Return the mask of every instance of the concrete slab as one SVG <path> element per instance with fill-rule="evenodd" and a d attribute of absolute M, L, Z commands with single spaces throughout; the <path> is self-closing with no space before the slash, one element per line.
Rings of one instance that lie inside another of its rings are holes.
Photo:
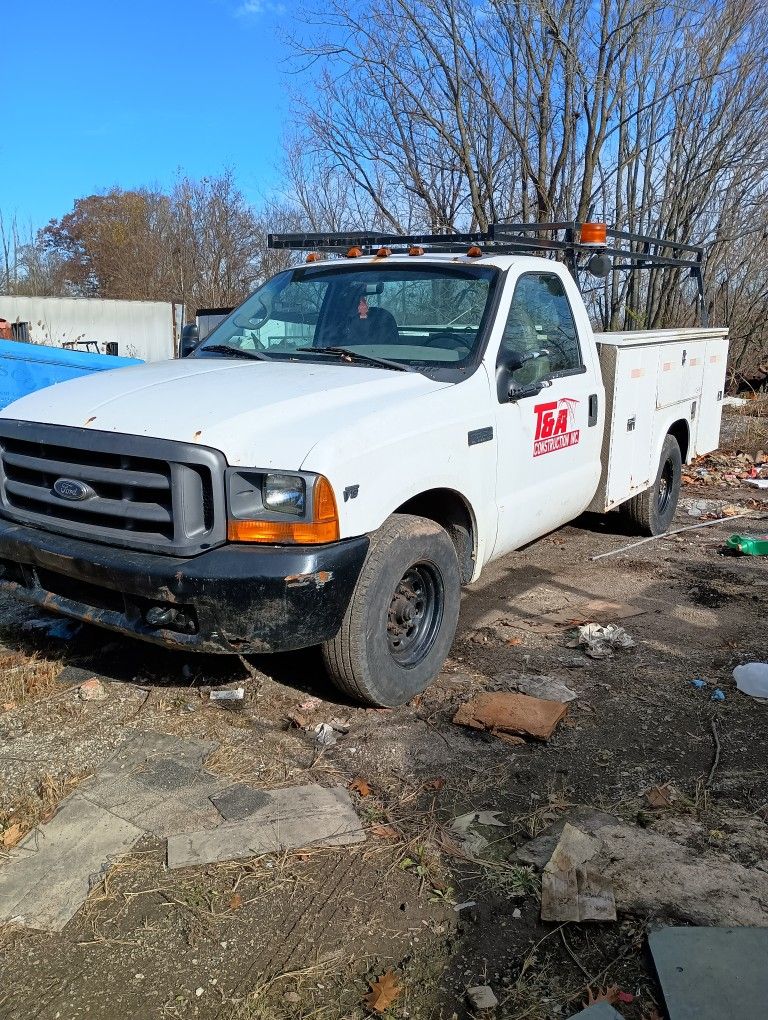
<path fill-rule="evenodd" d="M 721 1020 L 726 1017 L 760 1018 L 768 1015 L 768 928 L 705 928 L 669 927 L 649 935 L 649 945 L 662 988 L 670 1020 Z"/>
<path fill-rule="evenodd" d="M 622 1020 L 622 1016 L 607 1003 L 601 1002 L 588 1007 L 572 1017 L 571 1020 L 578 1020 L 578 1018 L 584 1018 L 584 1020 Z"/>
<path fill-rule="evenodd" d="M 91 876 L 100 874 L 114 858 L 127 852 L 144 834 L 142 829 L 75 794 L 63 802 L 58 812 L 49 823 L 29 834 L 10 854 L 8 860 L 0 865 L 0 922 L 12 921 L 39 930 L 60 931 L 78 910 L 88 895 Z"/>
<path fill-rule="evenodd" d="M 82 787 L 80 792 L 82 796 L 97 805 L 161 838 L 180 832 L 211 828 L 222 821 L 222 817 L 209 799 L 228 787 L 228 782 L 202 770 L 189 768 L 172 761 L 158 760 L 136 766 L 128 775 L 108 774 Z"/>
<path fill-rule="evenodd" d="M 212 832 L 194 832 L 168 838 L 168 867 L 172 869 L 248 857 L 260 854 L 321 845 L 344 845 L 362 842 L 366 838 L 347 791 L 342 787 L 325 788 L 315 785 L 271 791 L 267 794 L 270 802 L 242 821 L 223 823 Z"/>
<path fill-rule="evenodd" d="M 103 777 L 128 774 L 150 761 L 157 759 L 169 759 L 193 769 L 199 769 L 202 765 L 203 758 L 219 745 L 213 741 L 180 738 L 175 736 L 153 732 L 138 732 L 117 748 L 116 753 L 99 769 L 99 775 Z"/>
<path fill-rule="evenodd" d="M 223 818 L 229 821 L 242 820 L 253 814 L 258 810 L 269 805 L 270 801 L 270 794 L 263 791 L 259 791 L 245 785 L 239 784 L 226 789 L 215 796 L 211 797 L 211 801 Z"/>

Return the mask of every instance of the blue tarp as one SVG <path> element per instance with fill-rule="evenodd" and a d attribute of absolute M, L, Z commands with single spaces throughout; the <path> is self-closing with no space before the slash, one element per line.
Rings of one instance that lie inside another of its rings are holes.
<path fill-rule="evenodd" d="M 0 339 L 0 408 L 4 407 L 20 397 L 48 386 L 94 372 L 104 371 L 142 363 L 139 359 L 112 356 Z"/>

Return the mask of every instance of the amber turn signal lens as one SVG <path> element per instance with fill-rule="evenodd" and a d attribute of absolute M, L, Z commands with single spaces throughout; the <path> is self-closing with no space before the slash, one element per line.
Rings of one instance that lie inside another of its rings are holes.
<path fill-rule="evenodd" d="M 382 247 L 377 250 L 376 257 L 379 258 L 383 258 L 388 257 L 392 254 L 391 249 L 384 247 Z"/>
<path fill-rule="evenodd" d="M 582 224 L 580 234 L 581 243 L 593 245 L 605 245 L 607 241 L 607 228 L 605 223 L 590 222 Z"/>
<path fill-rule="evenodd" d="M 347 258 L 352 258 L 361 257 L 363 254 L 363 249 L 357 246 L 353 246 L 348 249 L 347 254 Z"/>
<path fill-rule="evenodd" d="M 338 541 L 340 537 L 340 531 L 336 501 L 330 482 L 321 475 L 316 481 L 313 496 L 313 517 L 311 521 L 295 521 L 287 522 L 279 521 L 241 520 L 231 519 L 228 523 L 227 539 L 231 542 L 245 542 L 279 544 L 321 544 Z"/>
<path fill-rule="evenodd" d="M 424 254 L 424 248 L 419 246 L 411 246 L 408 253 L 411 256 L 419 256 Z"/>
<path fill-rule="evenodd" d="M 474 245 L 469 247 L 466 253 L 468 257 L 478 257 L 482 256 L 482 249 L 478 246 Z"/>
<path fill-rule="evenodd" d="M 317 262 L 322 260 L 322 255 L 318 252 L 310 252 L 306 257 L 306 263 L 312 263 Z"/>

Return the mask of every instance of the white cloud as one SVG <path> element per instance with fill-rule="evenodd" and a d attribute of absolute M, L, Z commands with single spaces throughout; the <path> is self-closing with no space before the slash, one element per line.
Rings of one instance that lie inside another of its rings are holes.
<path fill-rule="evenodd" d="M 279 2 L 273 2 L 273 0 L 244 0 L 236 10 L 237 15 L 243 17 L 255 17 L 267 14 L 284 14 L 286 9 L 284 4 Z"/>

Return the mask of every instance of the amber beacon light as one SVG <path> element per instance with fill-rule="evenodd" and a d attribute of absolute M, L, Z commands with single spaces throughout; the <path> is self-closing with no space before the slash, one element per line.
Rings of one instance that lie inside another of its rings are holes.
<path fill-rule="evenodd" d="M 590 222 L 581 224 L 580 235 L 581 243 L 586 245 L 605 246 L 607 242 L 607 227 L 605 223 Z"/>

